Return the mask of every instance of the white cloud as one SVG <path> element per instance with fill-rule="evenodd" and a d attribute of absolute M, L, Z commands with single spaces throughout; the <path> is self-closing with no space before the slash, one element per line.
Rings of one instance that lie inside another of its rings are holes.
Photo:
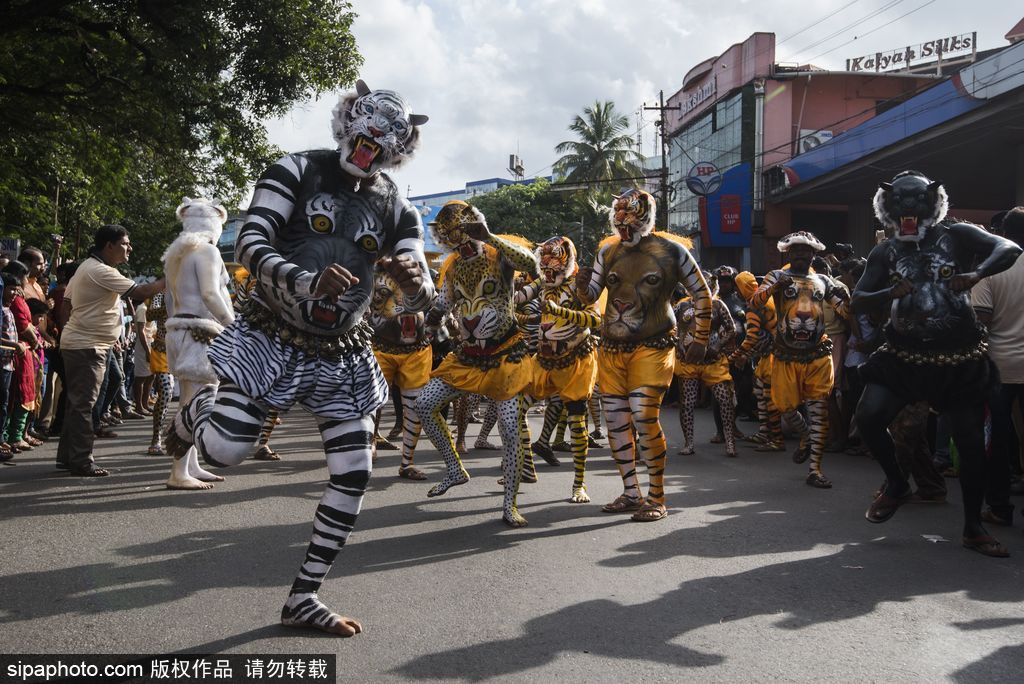
<path fill-rule="evenodd" d="M 395 177 L 403 191 L 410 185 L 414 195 L 462 188 L 466 181 L 507 175 L 508 154 L 519 151 L 529 174 L 549 174 L 556 143 L 572 137 L 566 128 L 574 116 L 596 100 L 610 100 L 633 121 L 642 103 L 655 104 L 661 88 L 667 97 L 678 89 L 690 67 L 746 39 L 753 31 L 774 31 L 780 41 L 846 4 L 848 0 L 765 0 L 761 2 L 697 2 L 678 0 L 637 0 L 627 3 L 599 0 L 567 2 L 563 0 L 435 0 L 356 0 L 354 31 L 364 62 L 361 76 L 371 88 L 394 89 L 407 98 L 414 110 L 429 115 L 418 156 Z M 1021 18 L 1012 3 L 986 2 L 966 6 L 956 0 L 939 0 L 928 7 L 829 54 L 818 63 L 831 68 L 842 68 L 844 58 L 977 29 L 982 49 L 1003 45 L 1002 35 Z M 862 0 L 777 47 L 779 62 L 794 57 L 810 58 L 924 4 L 925 0 L 909 0 L 800 55 L 792 53 L 886 5 L 882 0 Z M 288 151 L 330 146 L 330 110 L 338 96 L 334 94 L 296 108 L 286 117 L 268 123 L 272 141 Z M 644 152 L 653 153 L 654 126 L 643 129 Z"/>

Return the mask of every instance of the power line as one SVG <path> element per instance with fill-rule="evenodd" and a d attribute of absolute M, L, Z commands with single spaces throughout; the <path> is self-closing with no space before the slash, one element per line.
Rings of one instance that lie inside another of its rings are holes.
<path fill-rule="evenodd" d="M 794 57 L 822 44 L 859 25 L 883 13 L 889 9 L 905 1 L 906 0 L 892 0 L 887 4 L 873 10 L 863 17 L 810 44 L 805 46 L 796 52 L 792 53 Z M 797 61 L 795 60 L 784 60 L 787 61 Z"/>
<path fill-rule="evenodd" d="M 922 5 L 890 21 L 864 33 L 823 53 L 808 61 L 812 61 L 828 54 L 863 37 L 871 34 L 922 9 L 935 2 L 935 0 L 929 0 Z"/>
<path fill-rule="evenodd" d="M 857 4 L 862 0 L 854 0 L 816 21 L 808 25 L 796 32 L 779 41 L 775 45 L 776 47 L 781 44 L 786 42 L 791 39 L 820 24 L 826 20 L 836 15 L 855 4 Z"/>

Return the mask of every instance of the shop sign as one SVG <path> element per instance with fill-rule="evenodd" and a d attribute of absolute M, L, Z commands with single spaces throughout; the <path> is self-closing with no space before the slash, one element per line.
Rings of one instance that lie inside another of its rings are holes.
<path fill-rule="evenodd" d="M 742 199 L 739 195 L 731 194 L 722 194 L 719 199 L 720 200 L 721 222 L 721 233 L 740 233 L 742 229 L 741 211 Z"/>
<path fill-rule="evenodd" d="M 951 56 L 976 50 L 976 32 L 972 32 L 948 37 L 902 48 L 846 60 L 846 72 L 899 70 L 910 68 L 912 62 L 933 61 L 937 59 L 947 59 Z"/>
<path fill-rule="evenodd" d="M 712 163 L 708 162 L 698 162 L 691 168 L 686 177 L 685 182 L 688 189 L 694 194 L 700 196 L 706 196 L 715 192 L 721 187 L 722 181 L 722 175 L 718 168 Z"/>
<path fill-rule="evenodd" d="M 708 82 L 698 88 L 684 99 L 681 104 L 681 114 L 685 115 L 697 108 L 701 104 L 710 99 L 716 94 L 716 80 L 713 76 Z"/>

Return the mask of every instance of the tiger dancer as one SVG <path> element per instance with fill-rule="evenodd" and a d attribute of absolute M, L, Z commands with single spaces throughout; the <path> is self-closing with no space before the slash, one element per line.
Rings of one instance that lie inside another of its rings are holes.
<path fill-rule="evenodd" d="M 406 311 L 398 284 L 379 264 L 374 273 L 374 288 L 369 317 L 369 321 L 374 330 L 373 341 L 374 354 L 389 386 L 397 387 L 402 405 L 402 434 L 401 463 L 397 472 L 400 478 L 412 480 L 426 480 L 427 475 L 413 465 L 414 454 L 421 432 L 421 422 L 415 408 L 415 400 L 430 378 L 432 355 L 423 311 Z"/>
<path fill-rule="evenodd" d="M 832 343 L 824 331 L 823 306 L 831 306 L 841 318 L 848 318 L 848 294 L 832 281 L 813 272 L 810 265 L 815 253 L 825 250 L 825 246 L 811 233 L 797 230 L 778 241 L 777 248 L 789 261 L 788 267 L 769 272 L 751 298 L 751 307 L 761 308 L 772 298 L 778 315 L 773 351 L 771 388 L 772 401 L 789 424 L 801 434 L 800 444 L 793 454 L 793 461 L 799 464 L 810 460 L 806 484 L 821 489 L 832 488 L 832 482 L 820 471 L 828 430 L 827 401 L 833 385 Z M 802 403 L 806 406 L 809 424 L 803 430 L 797 410 Z"/>
<path fill-rule="evenodd" d="M 347 637 L 362 631 L 359 621 L 333 613 L 320 599 L 317 592 L 356 523 L 370 474 L 374 412 L 387 398 L 387 385 L 370 347 L 371 331 L 363 318 L 370 305 L 373 266 L 379 260 L 401 289 L 407 311 L 427 309 L 435 290 L 427 274 L 420 217 L 381 168 L 394 168 L 413 157 L 426 116 L 413 114 L 403 98 L 391 90 L 371 90 L 359 80 L 354 93 L 344 94 L 333 111 L 332 129 L 338 148 L 290 154 L 272 165 L 257 182 L 253 199 L 236 242 L 236 258 L 257 282 L 233 323 L 212 342 L 208 356 L 221 381 L 218 389 L 206 385 L 175 418 L 168 435 L 168 452 L 181 455 L 194 443 L 208 465 L 236 465 L 253 452 L 269 409 L 284 411 L 298 403 L 317 418 L 331 478 L 315 514 L 312 539 L 280 616 L 283 625 L 312 628 Z"/>
<path fill-rule="evenodd" d="M 734 339 L 736 331 L 731 312 L 725 303 L 718 295 L 717 278 L 710 274 L 704 274 L 712 293 L 712 312 L 711 329 L 704 359 L 697 364 L 685 361 L 687 349 L 694 343 L 694 330 L 696 326 L 695 309 L 691 298 L 685 298 L 678 303 L 675 309 L 678 331 L 674 372 L 681 382 L 680 392 L 681 396 L 679 417 L 684 439 L 684 447 L 679 451 L 680 455 L 694 455 L 694 414 L 701 384 L 707 385 L 719 406 L 727 457 L 737 457 L 734 431 L 735 417 L 735 395 L 728 361 L 723 351 Z"/>
<path fill-rule="evenodd" d="M 676 286 L 681 283 L 694 301 L 694 341 L 687 350 L 686 362 L 702 362 L 710 334 L 712 301 L 710 290 L 687 247 L 689 242 L 668 233 L 654 231 L 655 200 L 649 193 L 635 188 L 614 199 L 610 219 L 614 234 L 601 242 L 592 268 L 581 268 L 577 278 L 577 291 L 583 304 L 594 304 L 607 288 L 607 295 L 598 354 L 598 375 L 611 450 L 623 482 L 623 493 L 601 509 L 607 513 L 633 512 L 632 520 L 645 523 L 665 519 L 664 473 L 667 456 L 666 440 L 659 421 L 661 401 L 672 380 L 676 324 L 671 302 Z M 649 471 L 648 497 L 642 497 L 636 469 L 638 451 Z"/>
<path fill-rule="evenodd" d="M 515 318 L 513 282 L 517 270 L 537 276 L 537 260 L 525 240 L 491 233 L 482 214 L 465 202 L 453 200 L 444 205 L 430 226 L 438 242 L 454 251 L 441 267 L 437 301 L 428 318 L 430 325 L 436 325 L 447 312 L 454 312 L 460 328 L 460 340 L 457 350 L 448 354 L 432 374 L 432 378 L 417 398 L 416 409 L 423 422 L 423 429 L 444 460 L 447 471 L 441 482 L 427 491 L 430 497 L 443 495 L 452 487 L 467 483 L 470 478 L 462 463 L 442 412 L 445 406 L 458 397 L 470 393 L 480 394 L 497 403 L 499 428 L 504 448 L 502 463 L 504 494 L 502 520 L 511 527 L 524 527 L 528 522 L 518 511 L 516 499 L 523 471 L 525 453 L 529 446 L 529 433 L 526 429 L 526 412 L 529 402 L 523 393 L 532 378 L 533 359 L 527 354 L 527 345 Z"/>
<path fill-rule="evenodd" d="M 773 301 L 770 297 L 761 307 L 750 306 L 750 301 L 758 286 L 755 276 L 746 270 L 737 274 L 734 279 L 738 293 L 748 305 L 745 311 L 745 337 L 730 356 L 730 363 L 737 367 L 749 363 L 754 367 L 753 382 L 760 426 L 758 432 L 746 439 L 756 444 L 755 450 L 763 452 L 780 452 L 785 450 L 780 414 L 771 399 L 771 381 L 773 332 L 777 325 L 777 317 Z"/>
<path fill-rule="evenodd" d="M 550 239 L 538 246 L 535 252 L 539 262 L 541 278 L 518 291 L 515 296 L 517 304 L 534 300 L 541 302 L 542 310 L 539 320 L 536 363 L 532 382 L 528 393 L 534 399 L 550 398 L 552 407 L 559 412 L 563 406 L 567 412 L 574 466 L 574 477 L 570 497 L 572 503 L 589 503 L 590 499 L 585 486 L 585 470 L 589 444 L 586 428 L 587 407 L 597 375 L 596 354 L 591 331 L 601 325 L 600 306 L 595 303 L 585 305 L 580 301 L 576 288 L 575 279 L 578 269 L 575 245 L 568 237 L 558 236 Z M 545 443 L 538 452 L 539 441 L 532 448 L 550 463 L 553 458 L 550 449 Z"/>

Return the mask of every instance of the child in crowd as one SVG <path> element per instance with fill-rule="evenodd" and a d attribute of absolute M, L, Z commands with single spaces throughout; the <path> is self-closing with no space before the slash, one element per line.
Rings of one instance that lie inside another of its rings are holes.
<path fill-rule="evenodd" d="M 39 348 L 31 354 L 35 363 L 35 403 L 30 413 L 28 425 L 35 425 L 41 408 L 45 387 L 44 371 L 46 359 L 45 354 L 46 350 L 51 349 L 55 346 L 55 341 L 49 333 L 47 319 L 51 308 L 46 300 L 31 299 L 26 301 L 31 315 L 32 324 L 35 328 L 40 344 Z M 34 440 L 45 441 L 39 437 L 33 437 Z"/>

